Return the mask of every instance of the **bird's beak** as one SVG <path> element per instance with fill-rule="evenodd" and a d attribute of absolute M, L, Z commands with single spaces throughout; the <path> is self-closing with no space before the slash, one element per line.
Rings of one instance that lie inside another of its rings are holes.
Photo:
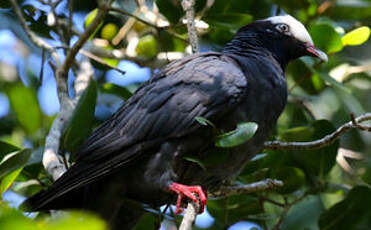
<path fill-rule="evenodd" d="M 316 48 L 313 44 L 307 43 L 306 44 L 306 49 L 308 53 L 312 56 L 319 58 L 321 61 L 326 62 L 328 61 L 328 56 L 322 51 Z"/>

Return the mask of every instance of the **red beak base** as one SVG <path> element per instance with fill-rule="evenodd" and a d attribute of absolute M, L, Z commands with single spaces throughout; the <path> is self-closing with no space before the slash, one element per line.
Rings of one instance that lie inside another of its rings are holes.
<path fill-rule="evenodd" d="M 326 62 L 328 61 L 328 56 L 322 51 L 318 49 L 312 44 L 306 44 L 306 48 L 307 52 L 311 54 L 311 56 L 313 56 L 319 58 L 321 61 Z"/>

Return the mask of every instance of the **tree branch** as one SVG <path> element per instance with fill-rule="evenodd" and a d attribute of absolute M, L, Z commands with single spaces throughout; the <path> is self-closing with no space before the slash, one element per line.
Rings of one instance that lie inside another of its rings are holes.
<path fill-rule="evenodd" d="M 283 182 L 279 180 L 273 180 L 268 178 L 264 180 L 249 184 L 241 184 L 221 187 L 219 190 L 208 194 L 210 198 L 211 197 L 223 197 L 235 195 L 245 194 L 264 191 L 271 190 L 283 186 Z M 196 218 L 199 211 L 199 204 L 195 204 L 194 202 L 189 202 L 179 229 L 180 230 L 192 230 L 192 226 Z"/>
<path fill-rule="evenodd" d="M 194 20 L 195 11 L 194 10 L 195 0 L 182 0 L 182 6 L 184 11 L 186 12 L 187 26 L 189 40 L 192 48 L 192 52 L 195 53 L 199 51 L 199 46 L 198 42 L 197 31 Z"/>
<path fill-rule="evenodd" d="M 98 12 L 92 23 L 88 27 L 71 49 L 69 51 L 63 63 L 56 71 L 56 75 L 59 99 L 61 103 L 61 110 L 53 124 L 51 129 L 47 137 L 43 157 L 43 164 L 45 169 L 54 180 L 58 179 L 66 170 L 65 166 L 59 158 L 58 153 L 61 138 L 65 126 L 69 121 L 71 117 L 82 92 L 86 89 L 94 72 L 90 63 L 86 61 L 81 62 L 79 66 L 79 71 L 75 81 L 75 90 L 76 94 L 74 99 L 72 100 L 68 97 L 67 76 L 68 72 L 75 60 L 75 57 L 79 51 L 88 39 L 94 32 L 103 20 L 108 11 L 111 1 L 100 0 L 98 3 L 99 7 Z"/>
<path fill-rule="evenodd" d="M 351 129 L 357 129 L 365 131 L 371 132 L 371 125 L 365 125 L 359 124 L 367 120 L 371 120 L 371 113 L 367 113 L 355 118 L 352 114 L 352 121 L 348 122 L 341 126 L 335 131 L 333 133 L 329 134 L 322 138 L 314 141 L 306 142 L 289 142 L 273 141 L 265 142 L 264 147 L 265 149 L 282 150 L 308 150 L 319 149 L 330 145 L 340 138 L 343 134 Z"/>
<path fill-rule="evenodd" d="M 69 41 L 69 37 L 67 36 L 70 34 L 65 34 L 63 31 L 63 29 L 60 24 L 59 21 L 59 19 L 55 10 L 61 1 L 57 1 L 53 2 L 52 0 L 48 0 L 47 6 L 48 4 L 50 7 L 50 11 L 48 14 L 47 18 L 47 22 L 48 26 L 53 27 L 55 27 L 60 39 L 64 45 L 68 45 Z"/>
<path fill-rule="evenodd" d="M 59 62 L 59 58 L 58 55 L 52 46 L 40 37 L 36 35 L 33 31 L 31 31 L 27 24 L 27 23 L 19 6 L 16 0 L 10 0 L 13 9 L 17 16 L 18 20 L 19 20 L 21 25 L 25 31 L 32 43 L 41 48 L 47 51 L 52 54 L 53 58 L 56 62 L 57 63 Z"/>
<path fill-rule="evenodd" d="M 199 208 L 195 203 L 191 202 L 189 203 L 188 203 L 186 211 L 181 223 L 179 230 L 192 230 L 192 227 L 196 219 L 197 215 L 199 212 Z"/>
<path fill-rule="evenodd" d="M 67 56 L 64 62 L 61 66 L 57 72 L 57 75 L 64 76 L 66 76 L 75 59 L 75 57 L 79 51 L 92 34 L 93 34 L 105 17 L 109 10 L 110 5 L 112 1 L 113 0 L 99 0 L 98 3 L 99 6 L 97 14 L 93 21 L 90 24 L 83 34 L 82 33 L 78 40 L 74 45 L 69 51 Z"/>
<path fill-rule="evenodd" d="M 84 92 L 93 76 L 94 73 L 93 68 L 88 60 L 84 60 L 80 62 L 80 63 L 77 75 L 75 81 L 75 97 L 71 100 L 68 95 L 66 82 L 63 78 L 58 78 L 58 93 L 59 99 L 61 103 L 61 109 L 59 113 L 53 122 L 52 126 L 46 138 L 45 146 L 43 156 L 43 164 L 48 174 L 52 176 L 53 180 L 57 180 L 66 170 L 66 168 L 59 154 L 58 153 L 60 145 L 60 140 L 66 125 L 70 120 L 78 102 L 83 92 Z"/>

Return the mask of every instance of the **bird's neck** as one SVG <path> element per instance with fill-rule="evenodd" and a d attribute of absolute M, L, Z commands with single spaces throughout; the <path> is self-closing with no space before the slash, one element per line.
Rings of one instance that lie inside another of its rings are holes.
<path fill-rule="evenodd" d="M 277 49 L 269 44 L 270 42 L 263 38 L 260 38 L 258 33 L 252 32 L 237 33 L 233 39 L 228 43 L 226 45 L 222 51 L 222 53 L 232 54 L 241 56 L 246 57 L 260 57 L 258 56 L 272 57 L 276 60 L 284 71 L 289 61 L 290 60 L 285 57 L 285 53 Z"/>

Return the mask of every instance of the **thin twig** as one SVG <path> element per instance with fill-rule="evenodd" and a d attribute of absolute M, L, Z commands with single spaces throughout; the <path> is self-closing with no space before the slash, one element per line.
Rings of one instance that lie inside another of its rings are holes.
<path fill-rule="evenodd" d="M 112 40 L 112 44 L 115 46 L 117 46 L 123 39 L 128 33 L 135 23 L 137 19 L 130 17 L 120 29 L 117 34 L 116 34 Z"/>
<path fill-rule="evenodd" d="M 272 230 L 279 230 L 282 223 L 284 219 L 288 212 L 291 208 L 293 206 L 301 201 L 305 198 L 311 193 L 307 191 L 302 195 L 297 198 L 294 201 L 290 202 L 289 203 L 286 197 L 284 197 L 285 202 L 284 207 L 277 221 L 273 227 L 272 226 Z"/>
<path fill-rule="evenodd" d="M 144 24 L 151 27 L 161 31 L 163 31 L 168 34 L 184 42 L 187 42 L 188 44 L 188 40 L 178 34 L 168 30 L 167 28 L 158 26 L 141 18 L 134 14 L 132 14 L 122 9 L 112 7 L 108 10 L 114 12 L 115 12 L 131 17 Z"/>
<path fill-rule="evenodd" d="M 265 201 L 280 207 L 284 207 L 286 205 L 284 204 L 283 204 L 274 200 L 271 199 L 267 197 L 261 196 L 260 195 L 260 199 L 263 201 Z"/>
<path fill-rule="evenodd" d="M 39 79 L 40 85 L 42 85 L 44 73 L 44 66 L 46 55 L 45 49 L 43 48 L 42 47 L 41 63 L 41 65 L 39 75 Z"/>
<path fill-rule="evenodd" d="M 55 26 L 57 33 L 58 34 L 60 39 L 64 45 L 68 45 L 68 40 L 69 42 L 68 35 L 63 32 L 63 29 L 60 24 L 59 21 L 57 14 L 55 10 L 58 5 L 61 1 L 58 1 L 52 2 L 52 0 L 48 0 L 48 5 L 49 5 L 51 10 L 50 11 L 48 14 L 48 26 L 53 27 L 51 26 Z"/>
<path fill-rule="evenodd" d="M 68 0 L 68 9 L 69 13 L 68 20 L 68 28 L 67 26 L 68 31 L 68 35 L 69 39 L 72 37 L 73 33 L 73 0 Z"/>
<path fill-rule="evenodd" d="M 31 31 L 27 24 L 27 23 L 20 8 L 17 3 L 16 0 L 10 0 L 11 3 L 14 11 L 16 14 L 19 20 L 21 25 L 25 31 L 30 40 L 37 46 L 41 48 L 46 50 L 51 53 L 54 59 L 57 63 L 59 62 L 59 58 L 53 47 L 40 37 L 36 35 L 33 31 Z"/>
<path fill-rule="evenodd" d="M 195 12 L 194 10 L 195 0 L 182 0 L 182 6 L 184 11 L 186 12 L 187 26 L 189 40 L 192 48 L 192 52 L 196 54 L 199 50 L 199 46 L 198 42 L 197 31 L 194 20 Z"/>
<path fill-rule="evenodd" d="M 113 7 L 110 7 L 109 10 L 110 11 L 125 15 L 135 19 L 140 22 L 151 27 L 157 28 L 161 28 L 160 27 L 156 25 L 141 18 L 134 13 L 134 14 L 128 12 L 122 9 Z"/>
<path fill-rule="evenodd" d="M 75 57 L 79 51 L 85 43 L 98 27 L 105 17 L 108 12 L 112 0 L 104 1 L 105 0 L 101 0 L 97 2 L 99 6 L 97 14 L 93 21 L 90 23 L 88 27 L 82 35 L 80 36 L 78 40 L 70 50 L 64 62 L 57 72 L 58 75 L 63 76 L 65 77 L 67 74 L 69 69 L 72 65 L 75 59 Z"/>
<path fill-rule="evenodd" d="M 330 134 L 329 134 L 322 138 L 314 141 L 306 142 L 289 142 L 273 141 L 265 142 L 264 147 L 265 149 L 282 150 L 306 150 L 319 149 L 330 145 L 340 138 L 343 134 L 351 129 L 357 129 L 371 132 L 371 125 L 361 125 L 360 123 L 364 121 L 371 120 L 371 113 L 366 113 L 353 119 L 353 121 L 348 122 L 339 127 L 337 130 Z"/>
<path fill-rule="evenodd" d="M 113 69 L 122 74 L 123 74 L 127 73 L 125 71 L 118 68 L 117 67 L 110 64 L 106 62 L 106 61 L 90 52 L 89 52 L 85 50 L 82 49 L 78 52 L 85 56 L 105 66 L 109 68 Z"/>
<path fill-rule="evenodd" d="M 249 184 L 241 184 L 221 187 L 218 191 L 210 193 L 209 195 L 213 197 L 223 197 L 235 195 L 245 194 L 257 192 L 270 190 L 278 188 L 283 186 L 283 182 L 279 180 L 273 180 L 268 178 L 264 180 Z"/>

